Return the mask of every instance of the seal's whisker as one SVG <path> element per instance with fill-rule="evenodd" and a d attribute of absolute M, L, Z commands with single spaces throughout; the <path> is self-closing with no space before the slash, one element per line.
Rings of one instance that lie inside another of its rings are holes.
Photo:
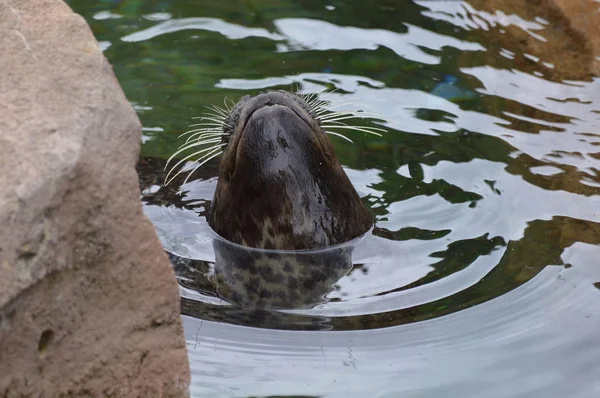
<path fill-rule="evenodd" d="M 211 137 L 208 137 L 194 141 L 193 142 L 184 144 L 184 145 L 188 147 L 195 146 L 199 146 L 214 143 L 218 143 L 222 141 L 220 137 L 218 138 Z"/>
<path fill-rule="evenodd" d="M 219 125 L 225 125 L 229 127 L 231 127 L 226 124 L 222 118 L 208 116 L 206 115 L 204 116 L 192 117 L 192 119 L 197 119 L 211 121 Z"/>
<path fill-rule="evenodd" d="M 311 107 L 318 108 L 324 107 L 326 105 L 331 102 L 324 99 L 322 99 L 317 96 L 315 96 L 315 97 L 307 101 L 307 102 Z"/>
<path fill-rule="evenodd" d="M 226 133 L 220 132 L 212 132 L 200 131 L 193 134 L 187 138 L 186 143 L 191 141 L 195 139 L 199 139 L 203 137 L 215 136 L 213 137 L 225 135 L 224 134 Z"/>
<path fill-rule="evenodd" d="M 344 107 L 350 105 L 360 104 L 361 102 L 357 100 L 353 101 L 348 101 L 335 103 L 331 103 L 328 108 L 324 108 L 323 111 L 336 112 L 358 112 L 356 111 L 336 111 L 335 109 L 342 107 Z"/>
<path fill-rule="evenodd" d="M 204 127 L 200 127 L 194 128 L 182 134 L 185 135 L 191 133 L 195 133 L 200 131 L 213 132 L 222 132 L 223 130 L 221 126 L 204 125 Z"/>
<path fill-rule="evenodd" d="M 333 89 L 320 92 L 316 92 L 304 94 L 301 95 L 310 98 L 321 98 L 326 99 L 332 95 L 340 90 L 339 88 L 335 88 Z"/>
<path fill-rule="evenodd" d="M 329 102 L 327 100 L 319 97 L 318 93 L 311 93 L 313 94 L 308 94 L 304 99 L 307 104 L 312 105 L 316 105 Z"/>
<path fill-rule="evenodd" d="M 340 120 L 355 119 L 361 119 L 361 117 L 353 114 L 339 114 L 334 116 L 328 117 L 324 117 L 320 118 L 320 121 L 329 123 L 330 122 L 339 122 Z"/>
<path fill-rule="evenodd" d="M 185 185 L 193 173 L 197 170 L 203 165 L 212 159 L 220 155 L 222 151 L 219 147 L 218 149 L 217 148 L 213 153 L 212 151 L 210 156 L 206 158 L 200 163 L 190 172 L 186 178 L 183 183 L 183 185 Z"/>
<path fill-rule="evenodd" d="M 188 140 L 182 145 L 188 145 L 194 143 L 204 144 L 208 143 L 217 142 L 223 141 L 221 136 L 201 136 L 203 137 L 199 137 L 189 140 Z"/>
<path fill-rule="evenodd" d="M 204 130 L 208 130 L 221 131 L 222 130 L 221 126 L 223 125 L 211 124 L 207 124 L 203 123 L 205 124 L 197 124 L 191 125 L 188 127 L 198 127 L 194 129 L 193 129 L 187 132 L 193 132 L 198 131 L 204 129 Z M 204 127 L 199 127 L 197 126 L 202 126 Z"/>
<path fill-rule="evenodd" d="M 186 145 L 179 148 L 174 154 L 169 157 L 165 166 L 165 169 L 174 158 L 181 153 L 186 151 L 192 148 L 200 146 L 204 146 L 208 144 L 216 144 L 220 142 L 220 140 L 213 140 L 216 142 L 199 142 Z M 220 145 L 215 145 L 213 146 L 194 153 L 187 157 L 185 159 L 189 158 L 198 154 L 217 147 L 220 147 Z M 179 163 L 174 166 L 175 168 Z"/>
<path fill-rule="evenodd" d="M 194 127 L 203 126 L 210 127 L 212 126 L 214 128 L 221 127 L 222 125 L 222 123 L 214 122 L 205 122 L 203 123 L 197 123 L 189 125 L 189 127 Z"/>
<path fill-rule="evenodd" d="M 184 172 L 190 172 L 183 183 L 186 184 L 192 174 L 209 161 L 225 151 L 228 143 L 222 142 L 232 135 L 233 126 L 239 121 L 231 115 L 249 96 L 245 96 L 238 104 L 229 98 L 225 97 L 222 106 L 212 105 L 204 106 L 208 111 L 200 116 L 192 117 L 196 122 L 190 125 L 191 129 L 178 136 L 187 138 L 184 143 L 167 161 L 165 170 L 169 169 L 164 184 L 168 184 Z M 346 130 L 381 136 L 385 129 L 371 126 L 355 125 L 351 119 L 365 119 L 367 124 L 371 118 L 384 119 L 372 113 L 361 110 L 355 111 L 342 109 L 360 102 L 356 100 L 347 100 L 348 96 L 340 94 L 339 89 L 304 94 L 296 93 L 300 102 L 304 101 L 303 107 L 307 107 L 310 113 L 320 125 L 323 131 L 327 134 L 341 138 L 353 144 L 352 139 L 337 130 Z M 176 157 L 189 152 L 194 152 L 174 162 Z M 190 162 L 188 166 L 182 167 L 186 162 Z"/>
<path fill-rule="evenodd" d="M 316 92 L 304 94 L 303 97 L 306 101 L 321 101 L 325 100 L 332 94 L 324 91 L 322 92 Z"/>
<path fill-rule="evenodd" d="M 301 96 L 308 105 L 312 108 L 316 108 L 331 102 L 327 99 L 332 93 L 338 89 L 331 92 L 314 93 L 302 94 Z"/>
<path fill-rule="evenodd" d="M 191 158 L 201 153 L 206 152 L 203 156 L 196 160 L 197 161 L 204 159 L 208 156 L 210 156 L 216 152 L 218 153 L 222 152 L 221 147 L 227 144 L 219 144 L 193 153 L 189 155 L 182 159 L 173 166 L 170 170 L 165 178 L 165 185 L 167 185 L 182 173 L 186 171 L 184 167 L 180 170 L 173 176 L 169 178 L 173 172 L 177 167 Z M 200 165 L 201 167 L 205 162 L 204 160 Z M 172 155 L 167 164 L 173 157 Z M 194 169 L 195 171 L 199 166 Z"/>
<path fill-rule="evenodd" d="M 205 113 L 200 116 L 195 116 L 190 118 L 192 119 L 207 120 L 211 120 L 217 122 L 221 121 L 221 119 L 223 119 L 220 115 L 216 115 L 209 113 Z"/>
<path fill-rule="evenodd" d="M 337 125 L 322 125 L 323 130 L 324 129 L 345 129 L 362 132 L 382 137 L 382 134 L 377 131 L 380 131 L 385 132 L 386 130 L 368 126 L 359 126 Z"/>
<path fill-rule="evenodd" d="M 221 123 L 221 124 L 226 120 L 226 116 L 220 115 L 222 114 L 210 113 L 205 113 L 203 117 L 205 118 L 205 120 L 211 119 L 211 123 L 215 123 L 217 124 Z M 207 123 L 209 122 L 204 122 Z"/>
<path fill-rule="evenodd" d="M 368 117 L 377 117 L 379 116 L 362 111 L 340 111 L 338 112 L 332 112 L 319 117 L 319 120 L 323 128 L 335 129 L 337 128 L 358 131 L 378 136 L 382 135 L 378 132 L 386 132 L 386 129 L 370 126 L 350 126 L 342 120 L 357 119 L 365 119 Z"/>
<path fill-rule="evenodd" d="M 330 131 L 324 131 L 328 134 L 332 135 L 337 136 L 346 140 L 350 142 L 350 143 L 354 143 L 351 139 L 340 133 L 338 133 Z"/>
<path fill-rule="evenodd" d="M 301 83 L 299 82 L 292 82 L 289 91 L 290 94 L 300 96 L 300 97 L 302 96 L 299 92 L 301 88 Z"/>
<path fill-rule="evenodd" d="M 181 148 L 171 156 L 167 162 L 167 166 L 173 159 L 172 160 L 173 155 L 178 155 L 181 153 L 198 146 L 204 146 L 208 144 L 206 143 L 197 143 L 193 144 L 187 145 L 185 147 Z M 213 147 L 207 148 L 201 150 L 193 153 L 185 158 L 186 160 L 189 158 L 217 147 L 217 145 L 214 145 Z M 179 164 L 178 162 L 176 165 L 171 168 L 176 168 Z M 209 144 L 216 144 L 216 142 L 212 142 Z"/>
<path fill-rule="evenodd" d="M 226 110 L 220 107 L 213 105 L 208 105 L 210 106 L 205 106 L 209 111 L 203 114 L 204 115 L 210 116 L 214 116 L 226 118 L 227 117 Z"/>
<path fill-rule="evenodd" d="M 235 106 L 235 102 L 231 99 L 227 97 L 224 98 L 224 102 L 225 110 L 226 108 L 229 112 Z M 229 101 L 229 104 L 226 102 Z"/>
<path fill-rule="evenodd" d="M 321 118 L 322 119 L 334 118 L 340 116 L 348 116 L 352 115 L 353 117 L 360 118 L 371 118 L 384 119 L 380 115 L 370 112 L 368 112 L 361 110 L 357 111 L 330 111 L 325 113 Z"/>
<path fill-rule="evenodd" d="M 197 129 L 199 130 L 191 131 L 183 134 L 185 134 L 186 135 L 192 133 L 190 137 L 188 137 L 188 140 L 192 138 L 200 135 L 204 136 L 205 135 L 224 135 L 228 134 L 220 130 L 214 129 Z"/>
<path fill-rule="evenodd" d="M 214 104 L 210 104 L 205 107 L 211 110 L 215 111 L 219 113 L 227 113 L 228 109 L 226 108 L 221 107 Z"/>
<path fill-rule="evenodd" d="M 226 134 L 222 129 L 214 128 L 200 128 L 202 129 L 198 129 L 187 132 L 189 133 L 187 134 L 192 133 L 192 135 L 203 134 Z"/>
<path fill-rule="evenodd" d="M 215 112 L 215 115 L 218 115 L 223 117 L 223 119 L 227 118 L 228 114 L 229 113 L 227 109 L 222 108 L 215 105 L 210 105 L 205 107 L 214 112 Z"/>
<path fill-rule="evenodd" d="M 186 135 L 191 134 L 196 135 L 194 134 L 205 133 L 222 133 L 222 129 L 212 128 L 200 128 L 198 129 L 194 129 L 181 134 L 178 138 L 180 138 Z"/>
<path fill-rule="evenodd" d="M 332 107 L 335 108 L 347 105 L 360 104 L 363 102 L 359 100 L 351 98 L 344 98 L 343 100 L 337 101 L 328 101 L 330 102 Z"/>
<path fill-rule="evenodd" d="M 223 141 L 219 138 L 217 139 L 207 139 L 199 141 L 195 144 L 200 145 L 204 145 L 221 143 Z M 188 144 L 191 145 L 193 144 Z"/>
<path fill-rule="evenodd" d="M 225 136 L 229 134 L 225 133 L 196 133 L 189 137 L 184 144 L 184 145 L 192 141 L 196 140 L 198 141 L 209 138 L 215 138 Z"/>
<path fill-rule="evenodd" d="M 321 125 L 324 127 L 341 128 L 360 128 L 366 130 L 377 131 L 382 132 L 386 132 L 387 130 L 381 128 L 370 126 L 355 126 L 347 125 L 346 123 L 342 122 L 332 122 L 336 124 L 329 124 L 325 123 Z"/>
<path fill-rule="evenodd" d="M 336 104 L 327 103 L 327 104 L 322 106 L 321 108 L 316 110 L 315 112 L 319 115 L 321 115 L 333 113 L 349 113 L 353 111 L 334 110 L 336 109 L 334 108 L 338 108 L 342 106 L 346 106 L 350 104 L 348 103 L 342 103 Z"/>
<path fill-rule="evenodd" d="M 169 177 L 168 179 L 169 175 L 167 176 L 165 184 L 166 186 L 181 174 L 189 171 L 191 166 L 196 162 L 201 162 L 215 153 L 222 153 L 222 152 L 221 148 L 212 148 L 212 150 L 206 153 L 199 158 L 193 161 L 189 161 L 193 164 L 191 165 L 186 165 L 182 166 L 178 172 L 170 178 Z M 189 160 L 190 159 L 186 159 L 182 161 L 185 162 Z M 175 169 L 173 169 L 169 172 L 171 172 Z M 192 154 L 192 156 L 194 155 L 196 154 Z"/>
<path fill-rule="evenodd" d="M 325 102 L 324 103 L 313 106 L 312 109 L 313 109 L 315 114 L 319 116 L 327 113 L 330 112 L 327 108 L 327 105 L 330 103 Z"/>
<path fill-rule="evenodd" d="M 219 113 L 215 111 L 214 113 L 207 113 L 206 116 L 215 118 L 220 119 L 222 119 L 222 121 L 225 121 L 227 117 L 228 116 L 224 113 Z M 223 109 L 222 112 L 225 112 Z"/>
<path fill-rule="evenodd" d="M 203 123 L 193 124 L 190 126 L 200 125 L 204 125 L 221 126 L 226 123 L 219 117 L 212 116 L 206 115 L 199 117 L 195 117 L 192 119 L 199 119 Z"/>
<path fill-rule="evenodd" d="M 172 159 L 181 153 L 186 151 L 192 148 L 201 146 L 205 146 L 209 144 L 217 144 L 221 142 L 221 140 L 219 139 L 215 139 L 211 140 L 205 140 L 197 142 L 190 143 L 182 145 L 175 153 L 171 155 L 167 161 L 166 167 L 172 160 Z"/>

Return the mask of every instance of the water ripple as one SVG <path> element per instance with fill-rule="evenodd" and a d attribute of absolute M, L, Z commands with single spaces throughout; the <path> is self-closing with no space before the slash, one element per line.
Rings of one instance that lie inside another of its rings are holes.
<path fill-rule="evenodd" d="M 600 279 L 600 267 L 592 271 L 586 265 L 600 254 L 598 247 L 579 244 L 564 254 L 574 266 L 568 269 L 547 268 L 527 284 L 488 302 L 445 317 L 392 328 L 354 332 L 288 332 L 254 329 L 183 318 L 191 362 L 210 360 L 210 366 L 194 369 L 192 392 L 200 396 L 241 396 L 230 388 L 237 385 L 244 385 L 243 396 L 290 395 L 302 390 L 303 394 L 330 397 L 344 396 L 361 397 L 415 396 L 424 397 L 465 397 L 485 390 L 488 397 L 563 396 L 587 397 L 591 391 L 600 391 L 600 369 L 590 362 L 600 357 L 600 336 L 595 332 L 600 326 L 600 309 L 596 304 L 600 296 L 600 291 L 587 282 L 591 272 L 596 279 Z"/>
<path fill-rule="evenodd" d="M 590 397 L 600 394 L 600 270 L 597 259 L 600 254 L 600 103 L 597 53 L 579 18 L 540 4 L 501 1 L 405 1 L 401 6 L 383 2 L 337 2 L 334 7 L 298 2 L 217 3 L 161 2 L 154 4 L 129 1 L 93 4 L 70 0 L 87 18 L 144 125 L 142 153 L 138 166 L 144 211 L 171 257 L 187 260 L 173 265 L 180 284 L 182 314 L 192 373 L 192 395 L 218 397 L 276 396 L 369 397 Z M 163 186 L 165 160 L 180 143 L 176 138 L 205 107 L 272 88 L 315 93 L 341 110 L 363 110 L 379 116 L 364 123 L 387 129 L 381 138 L 350 132 L 354 145 L 333 137 L 336 153 L 350 179 L 377 221 L 372 233 L 353 248 L 351 269 L 332 285 L 325 299 L 311 308 L 257 311 L 232 305 L 217 287 L 213 236 L 206 221 L 216 184 L 217 162 L 206 164 L 187 185 Z"/>

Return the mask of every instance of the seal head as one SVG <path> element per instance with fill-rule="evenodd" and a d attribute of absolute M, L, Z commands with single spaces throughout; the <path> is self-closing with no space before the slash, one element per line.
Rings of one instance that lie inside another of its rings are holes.
<path fill-rule="evenodd" d="M 284 250 L 315 249 L 348 241 L 367 232 L 372 225 L 372 217 L 347 177 L 335 155 L 333 147 L 314 112 L 304 100 L 298 96 L 282 91 L 271 91 L 252 97 L 246 96 L 235 105 L 224 123 L 225 148 L 219 169 L 219 177 L 209 217 L 209 226 L 224 239 L 249 247 Z"/>

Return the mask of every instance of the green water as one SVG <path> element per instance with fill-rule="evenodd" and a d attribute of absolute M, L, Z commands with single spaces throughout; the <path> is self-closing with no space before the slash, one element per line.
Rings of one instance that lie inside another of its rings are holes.
<path fill-rule="evenodd" d="M 194 269 L 176 270 L 181 284 L 183 317 L 193 378 L 191 391 L 194 396 L 284 396 L 523 397 L 591 397 L 600 391 L 598 366 L 600 341 L 600 223 L 600 87 L 591 67 L 597 60 L 588 47 L 556 11 L 524 2 L 519 10 L 494 10 L 483 1 L 336 1 L 324 3 L 317 1 L 101 1 L 94 3 L 70 0 L 71 7 L 86 18 L 144 126 L 139 168 L 144 208 L 168 251 L 199 260 Z M 338 157 L 358 191 L 377 219 L 375 228 L 350 273 L 341 279 L 325 304 L 308 310 L 271 314 L 270 321 L 244 316 L 221 300 L 208 275 L 215 256 L 201 242 L 208 228 L 205 221 L 214 189 L 218 159 L 204 166 L 188 185 L 163 187 L 165 161 L 183 142 L 177 138 L 207 106 L 269 89 L 336 92 L 328 98 L 348 110 L 362 109 L 379 114 L 381 119 L 363 122 L 386 130 L 381 138 L 352 131 L 347 133 L 353 144 L 331 136 Z"/>

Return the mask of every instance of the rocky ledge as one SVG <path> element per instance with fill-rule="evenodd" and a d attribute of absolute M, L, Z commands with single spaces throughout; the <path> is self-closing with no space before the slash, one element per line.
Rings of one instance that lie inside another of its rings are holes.
<path fill-rule="evenodd" d="M 142 213 L 135 165 L 138 157 L 141 129 L 139 121 L 125 97 L 86 22 L 60 0 L 2 0 L 0 7 L 0 396 L 90 396 L 158 396 L 179 397 L 188 395 L 189 372 L 179 313 L 179 298 L 175 278 L 151 224 Z"/>

